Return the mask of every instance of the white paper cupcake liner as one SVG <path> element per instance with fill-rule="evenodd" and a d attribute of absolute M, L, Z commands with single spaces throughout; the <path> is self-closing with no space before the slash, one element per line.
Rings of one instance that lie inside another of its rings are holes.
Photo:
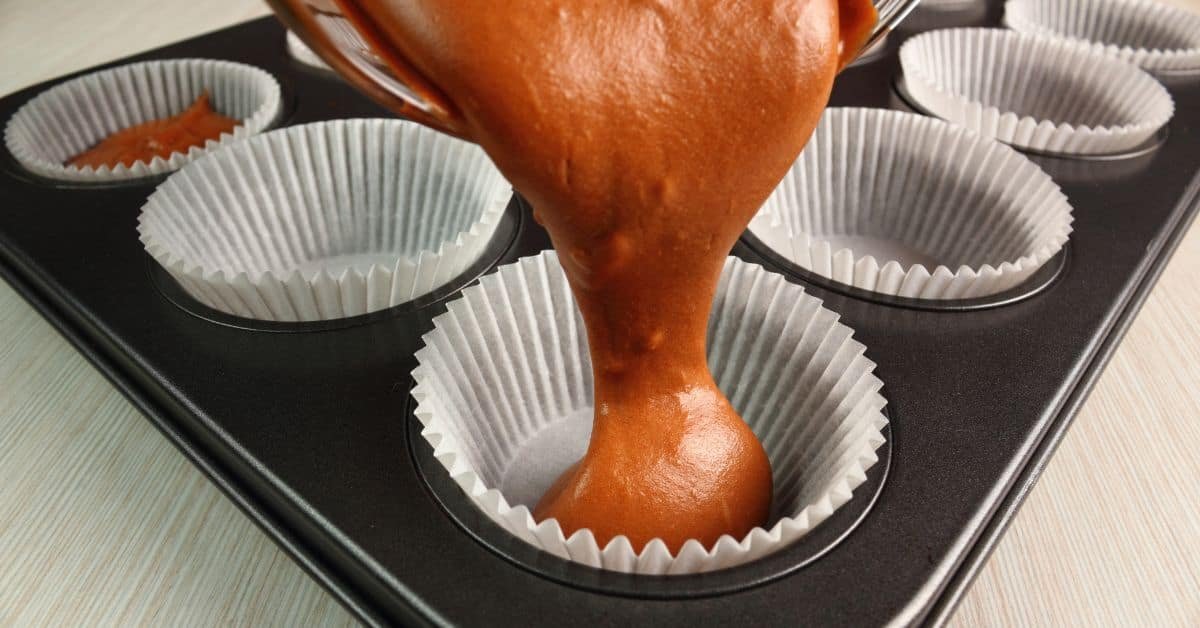
<path fill-rule="evenodd" d="M 419 366 L 414 370 L 416 410 L 434 454 L 468 496 L 489 518 L 523 541 L 562 558 L 605 569 L 645 574 L 676 574 L 712 571 L 752 561 L 798 540 L 846 502 L 877 460 L 876 449 L 884 442 L 881 385 L 853 332 L 819 301 L 780 276 L 734 258 L 727 260 L 718 289 L 709 326 L 708 360 L 716 381 L 762 442 L 772 464 L 775 495 L 768 528 L 756 528 L 740 540 L 724 535 L 710 549 L 691 539 L 674 555 L 656 538 L 637 553 L 624 535 L 600 548 L 590 530 L 579 530 L 567 538 L 555 518 L 536 523 L 529 509 L 562 471 L 581 457 L 586 448 L 592 421 L 592 377 L 585 330 L 555 253 L 546 252 L 503 267 L 467 290 L 438 318 L 417 355 Z"/>
<path fill-rule="evenodd" d="M 310 48 L 293 32 L 289 30 L 286 36 L 286 46 L 290 56 L 300 62 L 313 67 L 331 71 L 331 68 Z"/>
<path fill-rule="evenodd" d="M 920 0 L 919 8 L 957 10 L 976 5 L 984 4 L 984 0 Z"/>
<path fill-rule="evenodd" d="M 875 293 L 914 298 L 949 300 L 988 296 L 1020 284 L 1060 250 L 1071 232 L 1072 208 L 1058 186 L 1040 168 L 1016 151 L 962 127 L 928 117 L 883 109 L 827 108 L 806 148 L 748 227 L 753 235 L 789 261 L 827 278 Z"/>
<path fill-rule="evenodd" d="M 404 303 L 440 287 L 478 260 L 497 225 L 511 192 L 508 184 L 479 147 L 405 121 L 382 119 L 334 120 L 282 129 L 242 141 L 187 165 L 157 188 L 143 207 L 138 227 L 144 247 L 193 297 L 212 308 L 241 317 L 286 322 L 322 320 L 359 315 Z"/>
<path fill-rule="evenodd" d="M 7 148 L 26 170 L 49 179 L 82 182 L 103 182 L 140 178 L 173 171 L 216 147 L 262 132 L 274 122 L 282 109 L 279 83 L 267 72 L 245 64 L 209 59 L 177 59 L 136 63 L 88 74 L 48 89 L 20 108 L 7 123 L 4 136 Z M 98 168 L 63 165 L 67 161 L 116 132 L 141 123 L 180 114 L 204 92 L 209 91 L 211 104 L 217 112 L 240 121 L 233 131 L 203 145 L 147 162 Z"/>
<path fill-rule="evenodd" d="M 1137 147 L 1151 138 L 1173 116 L 1174 104 L 1168 92 L 1154 78 L 1134 66 L 1093 52 L 1080 43 L 996 29 L 963 28 L 927 32 L 911 38 L 899 50 L 907 91 L 920 106 L 938 116 L 1012 145 L 1035 150 L 1079 155 L 1116 153 Z"/>
<path fill-rule="evenodd" d="M 1063 38 L 1084 42 L 1096 50 L 1152 71 L 1200 71 L 1200 15 L 1156 1 L 1146 0 L 1009 0 L 1005 5 L 1005 24 L 1019 32 Z"/>
<path fill-rule="evenodd" d="M 975 26 L 986 18 L 988 7 L 988 0 L 965 0 L 961 2 L 954 0 L 946 0 L 935 2 L 928 0 L 921 0 L 902 24 L 906 32 L 914 34 L 932 30 L 956 27 Z"/>

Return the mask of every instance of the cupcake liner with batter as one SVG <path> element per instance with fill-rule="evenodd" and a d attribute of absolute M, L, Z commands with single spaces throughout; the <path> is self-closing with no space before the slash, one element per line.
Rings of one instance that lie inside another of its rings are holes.
<path fill-rule="evenodd" d="M 326 320 L 365 314 L 413 300 L 447 283 L 477 261 L 496 227 L 512 192 L 480 147 L 401 120 L 357 119 L 331 121 L 286 128 L 254 137 L 193 162 L 166 180 L 147 200 L 139 220 L 139 233 L 147 251 L 196 299 L 214 309 L 245 318 L 288 322 Z"/>
<path fill-rule="evenodd" d="M 1060 250 L 1071 232 L 1072 208 L 1058 186 L 1042 170 L 1018 152 L 959 126 L 923 116 L 881 109 L 831 108 L 826 111 L 804 151 L 750 224 L 750 232 L 767 246 L 796 265 L 846 285 L 886 295 L 939 300 L 967 299 L 995 294 L 1020 284 Z"/>
<path fill-rule="evenodd" d="M 88 74 L 52 87 L 20 108 L 7 123 L 4 134 L 6 147 L 25 169 L 39 176 L 63 181 L 100 183 L 141 178 L 174 171 L 209 151 L 260 132 L 272 125 L 281 112 L 281 91 L 278 82 L 269 73 L 247 64 L 207 59 L 176 59 L 129 64 Z M 232 132 L 185 151 L 126 166 L 79 167 L 64 164 L 116 132 L 132 126 L 181 113 L 207 90 L 214 111 L 239 121 Z"/>
<path fill-rule="evenodd" d="M 546 252 L 503 267 L 463 292 L 425 337 L 414 374 L 416 414 L 436 458 L 482 512 L 517 538 L 560 557 L 603 569 L 644 574 L 679 574 L 712 571 L 748 562 L 794 543 L 852 498 L 854 489 L 865 481 L 883 439 L 885 401 L 864 348 L 832 311 L 783 277 L 732 257 L 727 260 L 717 292 L 708 331 L 708 361 L 716 382 L 762 442 L 772 463 L 775 492 L 769 523 L 740 539 L 724 536 L 710 548 L 691 539 L 674 555 L 657 539 L 637 549 L 622 535 L 601 547 L 586 528 L 566 537 L 556 519 L 535 521 L 530 510 L 557 476 L 585 452 L 592 422 L 592 384 L 590 360 L 583 323 L 555 253 Z"/>

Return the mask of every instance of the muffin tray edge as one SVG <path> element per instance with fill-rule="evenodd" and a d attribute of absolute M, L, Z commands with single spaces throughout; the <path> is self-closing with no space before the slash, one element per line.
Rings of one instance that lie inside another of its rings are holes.
<path fill-rule="evenodd" d="M 870 302 L 791 277 L 841 315 L 878 364 L 892 420 L 890 475 L 858 528 L 820 559 L 780 578 L 728 593 L 663 599 L 604 594 L 520 567 L 468 535 L 444 512 L 409 456 L 412 417 L 406 415 L 413 352 L 441 306 L 439 301 L 353 326 L 282 335 L 223 326 L 186 312 L 160 293 L 135 235 L 137 210 L 160 179 L 105 187 L 57 186 L 13 173 L 12 156 L 0 153 L 0 273 L 250 517 L 354 614 L 370 624 L 502 623 L 580 619 L 595 623 L 793 623 L 801 616 L 816 624 L 944 623 L 1040 473 L 1200 207 L 1200 157 L 1179 147 L 1200 137 L 1200 82 L 1169 84 L 1178 108 L 1165 146 L 1116 166 L 1042 158 L 1034 159 L 1062 184 L 1078 213 L 1070 258 L 1057 280 L 1022 302 L 974 312 L 931 312 Z M 290 101 L 278 126 L 329 118 L 387 115 L 338 80 L 287 58 L 283 28 L 267 17 L 122 60 L 186 57 L 226 58 L 263 67 L 279 78 Z M 905 108 L 893 100 L 897 47 L 909 33 L 898 32 L 878 57 L 848 71 L 836 88 L 832 104 Z M 522 212 L 515 243 L 500 253 L 501 264 L 548 247 L 547 239 Z M 62 78 L 0 98 L 0 115 L 7 119 L 19 105 Z M 781 272 L 743 242 L 733 254 Z M 1000 2 L 972 22 L 996 25 Z M 1010 375 L 991 392 L 979 388 L 999 374 Z M 1055 338 L 1051 331 L 1078 320 L 1078 328 Z M 974 359 L 977 372 L 949 379 Z M 1030 352 L 998 347 L 1035 343 Z"/>

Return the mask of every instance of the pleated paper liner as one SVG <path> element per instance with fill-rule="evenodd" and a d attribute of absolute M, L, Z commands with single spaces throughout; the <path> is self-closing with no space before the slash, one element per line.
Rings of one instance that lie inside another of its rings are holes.
<path fill-rule="evenodd" d="M 1085 43 L 1095 50 L 1154 72 L 1200 72 L 1200 14 L 1151 0 L 1009 0 L 1005 5 L 1004 21 L 1009 27 L 1019 32 L 1061 38 Z"/>
<path fill-rule="evenodd" d="M 899 27 L 910 35 L 935 29 L 978 25 L 987 18 L 989 0 L 943 0 L 939 1 L 921 0 L 915 8 Z"/>
<path fill-rule="evenodd" d="M 642 574 L 679 574 L 707 572 L 747 563 L 794 543 L 850 500 L 876 460 L 885 422 L 881 384 L 850 329 L 799 286 L 757 266 L 729 257 L 721 278 L 709 327 L 709 363 L 716 381 L 764 445 L 772 464 L 775 487 L 773 514 L 766 528 L 757 528 L 740 540 L 724 536 L 711 548 L 691 540 L 674 556 L 660 540 L 635 549 L 623 535 L 600 548 L 589 529 L 566 536 L 556 520 L 534 521 L 529 509 L 560 473 L 583 454 L 590 433 L 592 414 L 591 366 L 583 324 L 554 252 L 546 252 L 505 266 L 464 291 L 435 322 L 435 328 L 425 336 L 414 375 L 415 414 L 436 457 L 480 511 L 519 540 L 562 558 L 602 569 Z"/>
<path fill-rule="evenodd" d="M 833 108 L 827 109 L 804 151 L 749 226 L 753 236 L 787 260 L 818 275 L 868 292 L 914 299 L 964 300 L 1002 293 L 1025 281 L 1061 250 L 1071 231 L 1072 209 L 1062 191 L 1042 170 L 1018 152 L 962 127 L 923 116 L 882 109 Z"/>
<path fill-rule="evenodd" d="M 289 30 L 286 36 L 286 45 L 289 55 L 294 59 L 309 66 L 328 71 L 332 71 L 330 67 L 314 52 L 296 34 Z"/>
<path fill-rule="evenodd" d="M 965 9 L 974 6 L 982 5 L 986 4 L 985 0 L 921 0 L 920 4 L 920 8 L 927 8 L 937 10 L 948 10 L 955 11 Z"/>
<path fill-rule="evenodd" d="M 1134 66 L 1095 52 L 1079 43 L 996 29 L 965 28 L 933 31 L 914 36 L 899 51 L 906 89 L 918 105 L 933 114 L 1017 147 L 1046 152 L 1080 155 L 1111 154 L 1131 150 L 1149 141 L 1173 116 L 1174 104 L 1167 90 L 1149 75 Z"/>
<path fill-rule="evenodd" d="M 357 316 L 402 304 L 437 289 L 472 265 L 487 245 L 511 194 L 508 184 L 479 147 L 401 120 L 360 119 L 331 121 L 286 128 L 257 136 L 195 161 L 168 178 L 146 201 L 138 225 L 144 247 L 192 297 L 209 307 L 242 318 L 289 322 L 326 320 Z"/>
<path fill-rule="evenodd" d="M 208 59 L 177 59 L 129 64 L 93 73 L 54 86 L 21 107 L 7 123 L 4 135 L 6 146 L 23 168 L 38 176 L 63 181 L 102 183 L 143 178 L 173 171 L 215 148 L 258 133 L 271 126 L 281 113 L 281 91 L 278 82 L 267 72 L 246 64 Z M 66 161 L 99 143 L 111 134 L 132 126 L 181 113 L 207 90 L 211 104 L 217 112 L 240 121 L 233 131 L 198 147 L 126 166 L 92 168 L 64 165 Z"/>

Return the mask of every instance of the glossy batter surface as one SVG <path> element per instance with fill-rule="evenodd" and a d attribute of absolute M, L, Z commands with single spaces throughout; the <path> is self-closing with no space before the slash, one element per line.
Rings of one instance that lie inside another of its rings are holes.
<path fill-rule="evenodd" d="M 674 551 L 693 537 L 709 547 L 724 533 L 739 538 L 768 518 L 772 492 L 771 468 L 761 445 L 715 385 L 706 363 L 705 339 L 708 316 L 720 270 L 734 242 L 801 150 L 820 117 L 843 57 L 856 53 L 875 17 L 867 0 L 379 0 L 341 3 L 385 58 L 402 58 L 452 106 L 465 135 L 482 145 L 517 189 L 528 198 L 556 247 L 586 323 L 594 371 L 596 416 L 586 456 L 563 475 L 535 508 L 535 518 L 557 517 L 567 533 L 590 527 L 601 545 L 624 533 L 636 549 L 659 537 Z"/>
<path fill-rule="evenodd" d="M 209 96 L 206 91 L 183 112 L 171 117 L 147 122 L 124 129 L 111 135 L 92 148 L 69 160 L 68 165 L 98 168 L 102 166 L 115 167 L 122 164 L 128 167 L 139 161 L 150 162 L 156 157 L 167 158 L 175 152 L 187 152 L 192 146 L 202 146 L 209 140 L 218 140 L 223 133 L 231 133 L 238 123 L 235 119 L 220 114 L 213 110 L 209 102 Z"/>

